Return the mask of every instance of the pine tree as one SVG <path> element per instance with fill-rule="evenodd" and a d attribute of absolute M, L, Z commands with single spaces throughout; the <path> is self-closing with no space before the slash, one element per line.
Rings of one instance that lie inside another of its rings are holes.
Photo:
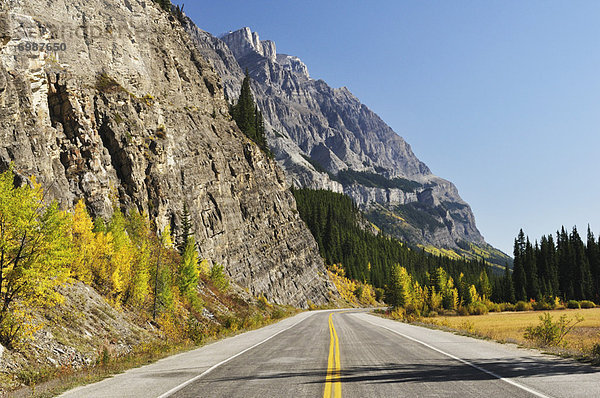
<path fill-rule="evenodd" d="M 503 281 L 502 285 L 504 294 L 503 297 L 503 301 L 511 303 L 515 303 L 515 291 L 513 282 L 511 274 L 509 268 L 505 266 L 505 272 Z"/>
<path fill-rule="evenodd" d="M 532 298 L 537 300 L 541 300 L 540 290 L 539 285 L 539 279 L 537 269 L 536 259 L 535 254 L 533 247 L 528 238 L 527 238 L 524 258 L 523 263 L 523 267 L 525 272 L 526 278 L 526 288 L 527 298 Z"/>
<path fill-rule="evenodd" d="M 594 235 L 591 230 L 590 226 L 588 225 L 586 254 L 589 262 L 591 275 L 592 275 L 592 295 L 591 299 L 597 302 L 600 300 L 600 247 L 596 241 Z"/>
<path fill-rule="evenodd" d="M 572 255 L 572 250 L 569 237 L 563 225 L 560 232 L 557 232 L 557 252 L 559 276 L 559 283 L 560 291 L 564 300 L 574 297 L 574 290 L 572 276 L 572 265 L 574 261 L 574 257 Z"/>
<path fill-rule="evenodd" d="M 241 88 L 240 95 L 236 104 L 231 107 L 231 113 L 233 118 L 240 129 L 246 136 L 252 140 L 264 151 L 270 156 L 270 152 L 266 140 L 264 128 L 264 121 L 262 113 L 255 104 L 250 85 L 251 79 L 246 68 L 245 76 Z"/>
<path fill-rule="evenodd" d="M 515 300 L 523 301 L 527 299 L 527 293 L 526 288 L 527 284 L 526 275 L 524 268 L 525 240 L 524 234 L 521 229 L 517 239 L 515 239 L 513 256 L 514 254 L 513 272 L 512 276 L 515 293 Z"/>
<path fill-rule="evenodd" d="M 188 239 L 191 235 L 192 228 L 189 211 L 187 206 L 184 202 L 183 212 L 181 218 L 181 228 L 180 226 L 181 231 L 179 235 L 178 244 L 178 250 L 182 256 L 188 241 Z"/>
<path fill-rule="evenodd" d="M 574 282 L 574 298 L 578 300 L 589 299 L 592 295 L 592 278 L 584 244 L 575 226 L 573 228 L 570 239 L 574 257 L 574 267 L 573 272 Z"/>

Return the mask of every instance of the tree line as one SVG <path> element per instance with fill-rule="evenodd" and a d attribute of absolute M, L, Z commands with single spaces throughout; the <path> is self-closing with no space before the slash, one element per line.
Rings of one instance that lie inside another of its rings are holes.
<path fill-rule="evenodd" d="M 389 287 L 395 264 L 403 267 L 413 280 L 422 286 L 429 285 L 431 275 L 441 268 L 455 281 L 460 281 L 464 286 L 479 285 L 484 278 L 489 286 L 489 292 L 486 286 L 486 296 L 490 298 L 502 294 L 500 290 L 494 292 L 494 288 L 501 289 L 503 277 L 491 272 L 484 260 L 456 260 L 441 256 L 432 255 L 419 248 L 410 247 L 396 239 L 381 233 L 376 233 L 349 196 L 325 190 L 304 189 L 292 189 L 300 216 L 304 221 L 316 240 L 321 254 L 328 265 L 342 264 L 347 277 L 371 284 L 377 288 Z"/>
<path fill-rule="evenodd" d="M 573 300 L 588 300 L 600 302 L 600 243 L 588 226 L 586 243 L 584 242 L 575 226 L 569 234 L 563 226 L 560 231 L 556 231 L 556 238 L 552 235 L 544 236 L 537 242 L 532 243 L 521 229 L 514 243 L 514 262 L 512 280 L 516 300 L 535 300 L 540 301 L 558 297 L 564 301 Z"/>

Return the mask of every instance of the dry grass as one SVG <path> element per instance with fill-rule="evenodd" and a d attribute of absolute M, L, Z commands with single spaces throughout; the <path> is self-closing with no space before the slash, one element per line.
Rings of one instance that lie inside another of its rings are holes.
<path fill-rule="evenodd" d="M 543 311 L 529 311 L 527 312 L 513 312 L 491 313 L 479 316 L 444 316 L 422 319 L 423 323 L 431 324 L 502 342 L 508 342 L 531 346 L 531 343 L 524 339 L 525 330 L 529 326 L 536 326 L 539 322 L 539 318 Z M 562 315 L 567 315 L 568 319 L 575 319 L 577 315 L 582 316 L 585 320 L 580 323 L 565 337 L 563 348 L 573 355 L 584 355 L 590 352 L 594 344 L 600 343 L 600 308 L 593 309 L 563 310 L 544 311 L 550 313 L 556 321 Z"/>

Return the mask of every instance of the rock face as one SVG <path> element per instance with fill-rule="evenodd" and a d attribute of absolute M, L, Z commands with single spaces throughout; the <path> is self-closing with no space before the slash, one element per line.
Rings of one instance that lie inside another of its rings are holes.
<path fill-rule="evenodd" d="M 177 231 L 184 204 L 188 206 L 202 258 L 223 264 L 233 280 L 256 294 L 263 294 L 272 301 L 306 307 L 306 302 L 325 303 L 334 288 L 327 278 L 315 241 L 297 214 L 293 197 L 287 189 L 284 172 L 241 133 L 230 119 L 220 77 L 204 59 L 177 20 L 148 0 L 11 0 L 0 4 L 0 169 L 4 170 L 12 163 L 16 172 L 24 178 L 35 175 L 49 194 L 65 207 L 70 207 L 81 197 L 95 216 L 110 216 L 114 198 L 125 209 L 136 208 L 147 213 L 160 230 L 169 225 Z M 28 42 L 65 44 L 65 51 L 23 50 L 17 46 Z M 260 44 L 260 56 L 275 63 L 275 46 L 250 35 L 247 39 L 255 45 Z M 227 59 L 224 46 L 223 65 L 237 64 L 234 58 Z M 224 84 L 234 86 L 232 78 Z"/>
<path fill-rule="evenodd" d="M 331 88 L 324 81 L 311 79 L 306 66 L 296 57 L 264 51 L 266 47 L 275 51 L 275 46 L 270 42 L 261 41 L 258 35 L 247 28 L 232 32 L 219 39 L 197 28 L 189 19 L 184 25 L 191 34 L 199 50 L 211 63 L 223 78 L 228 98 L 237 98 L 245 68 L 253 79 L 253 91 L 266 120 L 268 142 L 286 173 L 288 182 L 294 186 L 327 189 L 348 194 L 373 220 L 385 225 L 386 230 L 412 243 L 453 248 L 458 248 L 466 242 L 487 246 L 476 226 L 473 214 L 468 204 L 462 200 L 454 184 L 432 174 L 428 167 L 415 156 L 408 144 L 346 88 Z M 344 178 L 339 178 L 347 170 L 359 172 L 369 179 L 383 177 L 384 183 Z M 412 181 L 408 188 L 395 188 L 393 183 L 400 179 Z M 419 216 L 407 220 L 406 214 L 420 213 L 431 222 L 421 224 Z"/>

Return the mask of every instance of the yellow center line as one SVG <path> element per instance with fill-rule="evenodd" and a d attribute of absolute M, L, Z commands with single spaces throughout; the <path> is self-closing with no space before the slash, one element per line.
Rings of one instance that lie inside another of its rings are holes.
<path fill-rule="evenodd" d="M 341 372 L 340 353 L 338 336 L 334 326 L 332 317 L 333 313 L 329 314 L 329 323 L 330 341 L 327 373 L 324 394 L 324 398 L 331 398 L 333 393 L 333 398 L 341 398 Z"/>

